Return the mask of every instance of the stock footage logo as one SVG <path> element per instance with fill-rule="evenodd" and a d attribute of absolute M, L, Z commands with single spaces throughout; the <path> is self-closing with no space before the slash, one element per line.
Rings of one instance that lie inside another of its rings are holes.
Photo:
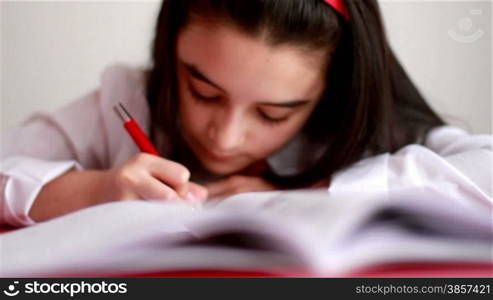
<path fill-rule="evenodd" d="M 77 295 L 84 295 L 88 294 L 92 295 L 105 294 L 127 294 L 127 283 L 122 282 L 92 281 L 75 281 L 71 280 L 64 282 L 48 280 L 49 281 L 43 280 L 39 281 L 35 280 L 33 281 L 28 281 L 20 284 L 20 281 L 15 281 L 9 284 L 7 288 L 3 290 L 4 295 L 10 297 L 14 297 L 20 294 L 19 298 L 24 298 L 29 295 L 37 295 L 41 294 L 48 295 L 66 295 L 71 298 Z"/>
<path fill-rule="evenodd" d="M 14 284 L 10 284 L 6 290 L 3 290 L 3 293 L 8 296 L 10 297 L 17 296 L 20 292 L 21 291 L 17 290 L 17 284 L 19 284 L 19 281 L 14 281 Z"/>
<path fill-rule="evenodd" d="M 469 15 L 465 16 L 458 20 L 458 27 L 459 31 L 452 29 L 448 31 L 449 36 L 454 40 L 461 43 L 473 43 L 478 40 L 482 38 L 485 33 L 483 30 L 479 29 L 474 30 L 474 25 L 473 18 L 480 16 L 484 13 L 481 9 L 473 9 L 469 11 Z"/>

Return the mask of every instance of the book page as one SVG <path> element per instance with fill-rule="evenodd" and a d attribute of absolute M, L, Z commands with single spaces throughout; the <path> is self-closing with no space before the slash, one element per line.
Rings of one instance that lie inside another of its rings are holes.
<path fill-rule="evenodd" d="M 303 228 L 305 233 L 311 235 L 311 244 L 305 243 L 306 248 L 312 249 L 312 260 L 319 260 L 313 264 L 322 272 L 348 272 L 355 269 L 376 264 L 402 262 L 474 262 L 485 263 L 492 262 L 493 239 L 492 210 L 474 202 L 469 202 L 452 197 L 446 190 L 420 187 L 395 190 L 388 194 L 330 193 L 325 190 L 305 190 L 285 192 L 253 193 L 235 196 L 216 204 L 215 209 L 223 209 L 254 212 L 260 210 L 274 220 L 279 218 Z"/>
<path fill-rule="evenodd" d="M 266 268 L 271 270 L 311 268 L 311 257 L 303 246 L 303 233 L 295 234 L 300 229 L 292 224 L 259 213 L 223 210 L 214 208 L 206 209 L 185 203 L 173 202 L 124 201 L 100 205 L 89 208 L 30 227 L 11 232 L 0 236 L 1 250 L 0 276 L 61 276 L 92 275 L 125 274 L 160 271 L 174 269 L 261 269 Z"/>
<path fill-rule="evenodd" d="M 391 194 L 329 193 L 326 189 L 316 190 L 278 191 L 241 194 L 221 200 L 212 201 L 201 206 L 180 202 L 154 201 L 127 201 L 110 203 L 89 208 L 34 226 L 9 233 L 0 236 L 1 255 L 0 276 L 98 275 L 123 274 L 191 269 L 261 270 L 269 271 L 302 270 L 309 272 L 344 272 L 364 266 L 388 262 L 411 261 L 490 261 L 492 240 L 491 212 L 482 207 L 466 206 L 438 191 L 418 189 L 406 190 Z"/>

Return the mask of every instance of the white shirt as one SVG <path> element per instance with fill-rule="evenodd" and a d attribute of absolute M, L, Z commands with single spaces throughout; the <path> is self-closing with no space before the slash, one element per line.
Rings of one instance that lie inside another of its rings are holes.
<path fill-rule="evenodd" d="M 113 108 L 118 102 L 122 102 L 146 133 L 149 115 L 148 107 L 144 95 L 144 79 L 141 71 L 120 65 L 109 67 L 102 75 L 100 88 L 74 102 L 67 105 L 52 113 L 37 113 L 20 126 L 4 133 L 2 138 L 0 180 L 0 224 L 9 224 L 15 226 L 31 225 L 35 223 L 28 215 L 33 202 L 44 185 L 70 169 L 106 169 L 123 163 L 139 151 L 123 127 Z M 329 192 L 337 192 L 366 193 L 370 192 L 387 193 L 391 190 L 420 187 L 432 187 L 444 190 L 465 201 L 474 201 L 490 206 L 492 202 L 492 135 L 472 135 L 459 128 L 448 126 L 433 129 L 425 139 L 425 145 L 409 145 L 393 154 L 388 153 L 364 159 L 334 176 Z M 275 160 L 270 162 L 276 164 Z"/>

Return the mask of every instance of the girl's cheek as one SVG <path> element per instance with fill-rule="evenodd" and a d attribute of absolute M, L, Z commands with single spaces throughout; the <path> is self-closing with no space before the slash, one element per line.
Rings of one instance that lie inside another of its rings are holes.
<path fill-rule="evenodd" d="M 208 121 L 212 118 L 214 118 L 214 110 L 208 106 L 199 104 L 192 99 L 188 99 L 189 101 L 185 108 L 186 120 L 189 124 L 187 124 L 188 127 L 193 128 L 197 131 L 204 131 L 210 122 Z"/>

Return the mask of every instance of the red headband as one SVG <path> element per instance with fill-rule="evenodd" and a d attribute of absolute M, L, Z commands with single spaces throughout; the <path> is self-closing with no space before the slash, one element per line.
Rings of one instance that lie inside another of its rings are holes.
<path fill-rule="evenodd" d="M 338 12 L 347 20 L 349 21 L 350 19 L 349 14 L 344 3 L 344 0 L 323 0 L 330 5 Z"/>

